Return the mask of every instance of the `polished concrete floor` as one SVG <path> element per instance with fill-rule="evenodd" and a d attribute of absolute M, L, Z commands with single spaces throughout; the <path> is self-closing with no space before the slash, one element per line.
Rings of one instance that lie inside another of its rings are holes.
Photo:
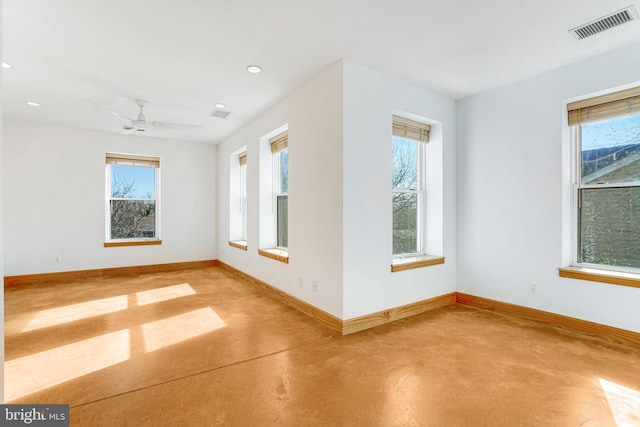
<path fill-rule="evenodd" d="M 194 270 L 14 287 L 5 289 L 5 332 L 6 336 L 5 395 L 8 403 L 70 403 L 71 426 L 576 426 L 640 426 L 640 351 L 510 317 L 456 305 L 348 336 L 339 336 L 319 323 L 265 295 L 261 290 L 218 267 Z"/>

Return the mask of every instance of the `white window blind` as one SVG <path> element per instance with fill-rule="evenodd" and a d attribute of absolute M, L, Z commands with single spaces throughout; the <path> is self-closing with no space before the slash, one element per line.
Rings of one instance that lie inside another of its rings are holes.
<path fill-rule="evenodd" d="M 111 164 L 127 166 L 135 166 L 150 167 L 159 168 L 160 164 L 160 160 L 159 157 L 153 157 L 133 155 L 124 154 L 120 154 L 106 153 L 106 163 Z"/>
<path fill-rule="evenodd" d="M 246 151 L 244 152 L 239 154 L 238 157 L 240 166 L 246 165 L 247 163 L 247 153 Z"/>
<path fill-rule="evenodd" d="M 587 99 L 567 104 L 568 118 L 568 122 L 569 126 L 578 125 L 584 123 L 610 119 L 627 115 L 636 114 L 640 111 L 640 87 L 633 88 L 600 96 Z"/>
<path fill-rule="evenodd" d="M 409 139 L 427 143 L 429 140 L 429 134 L 431 129 L 430 125 L 422 123 L 394 115 L 392 118 L 393 129 L 392 130 L 393 136 Z"/>
<path fill-rule="evenodd" d="M 269 139 L 272 154 L 274 154 L 288 148 L 288 132 L 284 132 L 274 137 Z"/>

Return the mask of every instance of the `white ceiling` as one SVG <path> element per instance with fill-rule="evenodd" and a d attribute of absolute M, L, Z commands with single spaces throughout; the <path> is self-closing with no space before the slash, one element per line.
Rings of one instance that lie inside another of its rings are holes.
<path fill-rule="evenodd" d="M 155 131 L 152 136 L 218 143 L 294 89 L 333 62 L 345 58 L 450 97 L 458 99 L 571 63 L 612 49 L 640 41 L 640 19 L 578 42 L 567 30 L 628 6 L 633 0 L 359 0 L 180 0 L 3 0 L 3 60 L 14 67 L 3 72 L 3 109 L 5 118 L 66 125 L 117 133 L 127 121 L 108 113 L 114 111 L 133 118 L 138 112 L 133 100 L 140 97 L 149 101 L 145 113 L 148 120 L 204 125 L 202 129 Z M 225 119 L 208 117 L 217 101 L 223 103 L 231 114 Z M 256 76 L 246 72 L 246 65 L 258 64 L 265 70 Z M 26 106 L 29 99 L 43 104 L 37 108 Z"/>

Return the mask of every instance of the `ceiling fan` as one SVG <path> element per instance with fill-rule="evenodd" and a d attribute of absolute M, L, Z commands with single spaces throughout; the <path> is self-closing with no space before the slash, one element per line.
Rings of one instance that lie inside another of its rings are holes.
<path fill-rule="evenodd" d="M 137 133 L 159 130 L 191 129 L 203 127 L 200 125 L 184 124 L 155 121 L 150 122 L 146 120 L 143 110 L 147 104 L 147 100 L 138 99 L 134 100 L 140 110 L 136 119 L 133 119 L 129 117 L 123 116 L 116 112 L 111 112 L 117 116 L 129 120 L 131 124 L 122 126 L 122 134 Z"/>

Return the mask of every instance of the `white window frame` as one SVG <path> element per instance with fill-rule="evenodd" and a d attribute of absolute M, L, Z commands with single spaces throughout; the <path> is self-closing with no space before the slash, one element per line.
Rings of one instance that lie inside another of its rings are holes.
<path fill-rule="evenodd" d="M 247 249 L 247 221 L 248 215 L 247 190 L 248 180 L 247 182 L 248 164 L 247 147 L 245 146 L 233 152 L 229 155 L 229 206 L 228 231 L 229 245 L 245 250 Z"/>
<path fill-rule="evenodd" d="M 107 161 L 105 165 L 105 244 L 114 243 L 118 244 L 154 242 L 161 242 L 160 226 L 161 222 L 160 181 L 160 161 L 159 157 L 118 153 L 107 153 L 106 157 L 118 158 L 118 160 L 112 161 Z M 154 237 L 128 238 L 111 238 L 111 200 L 129 200 L 154 201 L 155 206 Z M 118 165 L 138 167 L 145 167 L 154 169 L 154 198 L 112 198 L 112 184 L 111 179 L 112 169 L 112 165 Z M 153 162 L 157 162 L 157 167 L 148 165 Z"/>
<path fill-rule="evenodd" d="M 288 204 L 288 192 L 280 192 L 282 179 L 281 168 L 281 155 L 285 150 L 287 153 L 287 157 L 289 156 L 288 147 L 273 154 L 273 192 L 272 207 L 275 220 L 274 226 L 275 228 L 276 243 L 275 248 L 284 251 L 288 251 L 288 246 L 279 245 L 278 238 L 278 225 L 279 221 L 277 203 L 279 197 L 285 196 L 287 199 L 287 206 Z M 287 218 L 287 244 L 288 242 L 288 216 Z M 287 182 L 288 180 L 288 170 L 287 168 Z M 287 185 L 287 191 L 288 189 L 288 183 Z"/>
<path fill-rule="evenodd" d="M 392 188 L 392 200 L 395 193 L 413 194 L 417 195 L 416 247 L 417 251 L 412 253 L 394 254 L 392 259 L 400 259 L 420 256 L 426 254 L 425 248 L 427 239 L 426 233 L 427 215 L 426 202 L 427 198 L 426 191 L 426 159 L 427 144 L 407 138 L 406 140 L 416 144 L 417 180 L 417 189 L 413 190 L 396 190 Z M 392 145 L 394 138 L 405 139 L 401 137 L 392 136 Z"/>
<path fill-rule="evenodd" d="M 247 163 L 240 165 L 240 212 L 242 224 L 242 238 L 241 240 L 245 242 L 247 241 L 247 181 L 247 173 L 248 167 Z"/>
<path fill-rule="evenodd" d="M 276 160 L 276 154 L 286 147 L 289 153 L 288 146 L 288 124 L 284 124 L 260 138 L 258 166 L 258 194 L 259 198 L 258 205 L 258 254 L 265 257 L 287 264 L 289 260 L 288 247 L 277 246 L 278 241 L 277 230 L 278 221 L 277 214 L 277 195 L 280 187 L 279 168 L 279 160 Z M 289 221 L 287 221 L 287 238 L 289 237 L 288 232 Z"/>
<path fill-rule="evenodd" d="M 405 192 L 417 192 L 418 198 L 416 202 L 416 253 L 394 254 L 393 235 L 393 187 L 389 196 L 391 212 L 390 239 L 391 273 L 445 264 L 444 247 L 444 201 L 443 123 L 414 114 L 393 109 L 392 114 L 391 149 L 393 153 L 393 136 L 417 142 L 417 178 L 416 189 L 408 190 L 397 190 Z M 390 163 L 393 171 L 393 154 L 391 154 Z"/>
<path fill-rule="evenodd" d="M 579 188 L 581 161 L 580 139 L 581 137 L 581 126 L 569 126 L 570 156 L 571 195 L 570 202 L 570 224 L 571 228 L 570 241 L 570 264 L 573 266 L 581 266 L 578 262 L 578 254 L 579 250 L 578 237 L 579 230 L 578 226 L 579 212 Z"/>
<path fill-rule="evenodd" d="M 579 260 L 579 254 L 581 250 L 580 243 L 580 233 L 579 224 L 581 212 L 580 211 L 580 190 L 589 189 L 620 188 L 625 187 L 640 187 L 640 181 L 625 183 L 582 184 L 581 180 L 582 160 L 582 152 L 581 145 L 582 139 L 581 124 L 577 125 L 569 126 L 569 132 L 571 159 L 571 221 L 571 253 L 570 260 L 572 266 L 582 268 L 639 274 L 640 268 L 581 262 Z"/>

